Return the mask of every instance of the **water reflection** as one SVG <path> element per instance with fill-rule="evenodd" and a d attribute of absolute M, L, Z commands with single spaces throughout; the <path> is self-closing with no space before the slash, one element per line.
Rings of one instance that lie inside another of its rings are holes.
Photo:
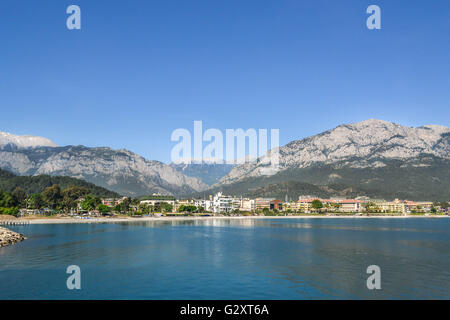
<path fill-rule="evenodd" d="M 86 299 L 253 299 L 364 298 L 450 298 L 450 224 L 448 219 L 433 220 L 423 219 L 245 219 L 206 219 L 143 221 L 130 223 L 61 225 L 33 225 L 14 229 L 28 236 L 28 240 L 13 246 L 0 249 L 0 298 L 37 298 L 38 289 L 46 291 L 46 298 L 75 298 L 61 288 L 60 283 L 65 283 L 65 266 L 72 264 L 81 265 L 85 290 L 74 297 Z M 366 287 L 366 267 L 373 264 L 380 265 L 382 272 L 382 291 L 369 291 Z"/>
<path fill-rule="evenodd" d="M 260 225 L 262 221 L 255 219 L 213 219 L 215 218 L 207 219 L 187 219 L 177 218 L 179 219 L 167 220 L 147 220 L 143 221 L 123 222 L 117 222 L 115 223 L 128 228 L 132 228 L 134 226 L 162 228 L 166 227 L 187 226 L 215 227 L 246 227 L 251 228 Z"/>
<path fill-rule="evenodd" d="M 317 219 L 312 218 L 286 219 L 253 219 L 249 218 L 229 219 L 224 218 L 216 219 L 212 218 L 208 219 L 187 219 L 179 218 L 171 220 L 155 220 L 127 222 L 118 222 L 116 223 L 130 229 L 134 226 L 143 226 L 161 228 L 165 227 L 184 226 L 193 226 L 230 227 L 241 227 L 245 228 L 264 227 L 272 228 L 321 229 L 339 230 L 360 231 L 401 231 L 427 233 L 450 233 L 450 229 L 444 228 L 427 228 L 427 224 L 421 224 L 419 228 L 415 228 L 404 221 L 411 221 L 411 219 L 406 220 L 401 218 L 397 219 L 392 218 L 386 219 L 357 219 L 353 218 L 345 219 Z M 418 218 L 415 222 L 420 222 L 426 220 Z"/>

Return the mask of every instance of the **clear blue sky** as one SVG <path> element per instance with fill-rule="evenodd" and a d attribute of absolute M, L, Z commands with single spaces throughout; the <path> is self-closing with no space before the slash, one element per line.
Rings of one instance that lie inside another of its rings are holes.
<path fill-rule="evenodd" d="M 129 149 L 148 158 L 168 162 L 173 144 L 170 139 L 171 132 L 178 127 L 192 130 L 194 120 L 202 120 L 205 128 L 280 128 L 280 144 L 322 132 L 340 124 L 376 118 L 413 126 L 428 124 L 450 125 L 450 0 L 416 1 L 348 0 L 344 1 L 292 0 L 162 0 L 158 1 L 42 0 L 0 0 L 0 131 L 45 136 L 60 145 L 77 144 Z M 71 4 L 80 5 L 82 12 L 82 31 L 69 31 L 66 27 L 66 7 Z M 382 12 L 382 30 L 371 31 L 366 28 L 366 8 L 371 4 L 380 5 Z"/>

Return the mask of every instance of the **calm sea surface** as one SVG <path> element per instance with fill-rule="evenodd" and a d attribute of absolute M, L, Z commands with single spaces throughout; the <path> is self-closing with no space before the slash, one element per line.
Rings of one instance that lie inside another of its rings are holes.
<path fill-rule="evenodd" d="M 429 299 L 433 298 L 450 299 L 450 219 L 378 219 L 317 219 L 211 220 L 98 224 L 31 225 L 10 228 L 29 237 L 22 243 L 0 249 L 0 299 L 337 299 Z M 368 290 L 366 284 L 367 276 L 366 270 L 369 265 L 378 265 L 381 269 L 381 290 Z M 70 265 L 78 265 L 81 269 L 81 290 L 68 290 L 66 268 Z"/>

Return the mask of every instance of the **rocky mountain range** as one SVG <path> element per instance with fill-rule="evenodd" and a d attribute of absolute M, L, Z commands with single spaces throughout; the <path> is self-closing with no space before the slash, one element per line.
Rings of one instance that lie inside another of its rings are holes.
<path fill-rule="evenodd" d="M 5 169 L 19 175 L 50 175 L 67 176 L 85 180 L 123 195 L 136 196 L 152 194 L 156 192 L 178 196 L 195 195 L 206 196 L 217 191 L 222 191 L 234 195 L 287 197 L 296 198 L 301 194 L 354 197 L 360 195 L 390 199 L 395 197 L 413 200 L 450 200 L 450 127 L 430 125 L 414 128 L 380 120 L 371 119 L 362 122 L 341 125 L 331 130 L 304 139 L 293 141 L 279 148 L 279 171 L 267 176 L 267 163 L 268 155 L 255 162 L 237 166 L 212 164 L 165 164 L 158 161 L 148 160 L 128 150 L 115 150 L 108 148 L 90 148 L 83 146 L 57 146 L 48 139 L 29 136 L 17 136 L 0 132 L 0 169 Z"/>
<path fill-rule="evenodd" d="M 337 167 L 356 168 L 380 168 L 388 165 L 386 161 L 393 160 L 403 161 L 405 165 L 418 166 L 430 166 L 417 160 L 422 156 L 430 156 L 450 161 L 450 128 L 436 125 L 429 125 L 417 128 L 407 127 L 385 121 L 372 119 L 362 122 L 338 126 L 336 128 L 302 140 L 293 141 L 280 148 L 280 171 L 296 168 L 306 168 L 314 166 L 332 165 Z M 233 168 L 229 174 L 220 180 L 220 184 L 228 184 L 251 177 L 261 176 L 260 171 L 263 166 L 264 158 L 258 163 L 249 163 Z M 332 175 L 329 179 L 335 179 Z"/>
<path fill-rule="evenodd" d="M 116 192 L 122 195 L 133 196 L 138 196 L 156 193 L 176 195 L 181 195 L 204 190 L 207 186 L 197 178 L 189 177 L 162 162 L 149 160 L 127 150 L 115 150 L 108 148 L 91 148 L 83 146 L 68 146 L 58 147 L 48 139 L 42 138 L 34 138 L 29 136 L 19 137 L 8 134 L 2 134 L 1 137 L 8 137 L 0 141 L 0 168 L 18 175 L 44 175 L 67 176 L 81 179 Z"/>
<path fill-rule="evenodd" d="M 317 186 L 326 194 L 346 196 L 365 195 L 388 198 L 399 197 L 420 200 L 450 198 L 450 128 L 436 125 L 427 125 L 417 128 L 404 126 L 386 121 L 372 119 L 357 123 L 341 125 L 331 130 L 300 140 L 293 141 L 279 149 L 280 158 L 278 171 L 270 177 L 261 173 L 267 165 L 266 156 L 253 163 L 248 163 L 235 167 L 207 192 L 213 192 L 219 190 L 233 194 L 256 195 L 279 195 L 279 190 L 290 184 L 294 186 L 303 183 L 302 190 L 297 192 L 293 186 L 289 192 L 293 197 L 298 197 L 298 192 L 308 192 L 304 184 L 311 185 L 311 192 L 317 192 Z M 266 187 L 270 185 L 272 192 Z"/>

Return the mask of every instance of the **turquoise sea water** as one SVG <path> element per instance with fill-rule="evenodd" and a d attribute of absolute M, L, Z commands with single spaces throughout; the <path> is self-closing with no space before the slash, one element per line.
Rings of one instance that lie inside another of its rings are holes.
<path fill-rule="evenodd" d="M 305 219 L 221 220 L 217 219 L 192 221 L 119 223 L 113 224 L 75 224 L 19 226 L 10 228 L 29 237 L 26 241 L 0 249 L 0 299 L 392 299 L 450 299 L 450 219 L 378 219 L 372 219 Z M 381 290 L 368 290 L 366 284 L 368 265 L 378 265 L 381 269 Z M 81 269 L 81 290 L 68 290 L 66 268 L 70 265 L 78 265 Z"/>

